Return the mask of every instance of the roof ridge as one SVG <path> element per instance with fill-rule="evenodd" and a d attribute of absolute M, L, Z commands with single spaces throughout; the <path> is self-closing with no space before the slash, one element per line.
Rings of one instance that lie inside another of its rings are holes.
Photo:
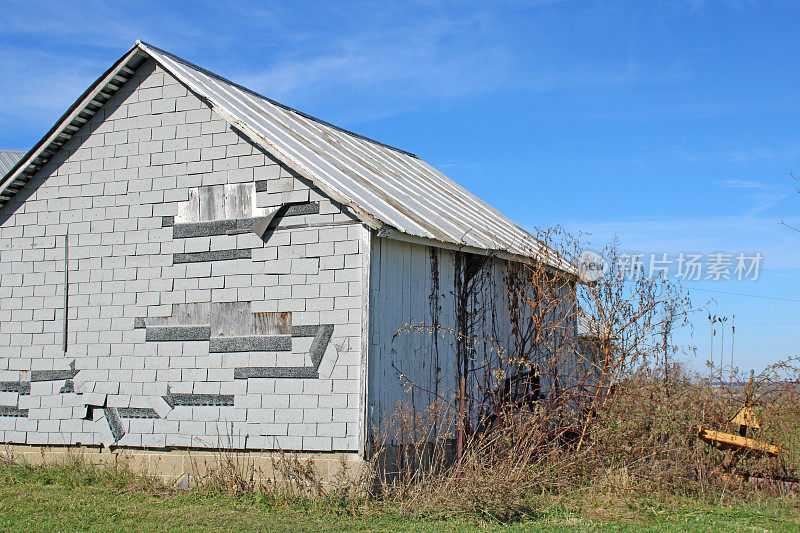
<path fill-rule="evenodd" d="M 135 44 L 145 52 L 150 48 L 154 50 L 201 72 L 206 75 L 217 79 L 264 100 L 283 109 L 346 134 L 404 154 L 419 159 L 419 157 L 415 154 L 341 127 L 282 103 L 261 94 L 255 91 L 213 72 L 151 44 L 137 39 Z"/>

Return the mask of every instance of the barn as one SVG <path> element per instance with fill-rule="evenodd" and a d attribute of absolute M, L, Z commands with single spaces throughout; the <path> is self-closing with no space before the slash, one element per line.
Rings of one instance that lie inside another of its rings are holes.
<path fill-rule="evenodd" d="M 414 155 L 345 130 L 271 100 L 153 46 L 139 41 L 97 79 L 30 151 L 9 162 L 0 187 L 0 439 L 15 454 L 57 454 L 80 447 L 88 453 L 127 455 L 151 473 L 177 477 L 186 471 L 186 453 L 228 449 L 264 454 L 277 450 L 306 451 L 324 461 L 360 461 L 368 449 L 370 437 L 396 402 L 407 399 L 418 408 L 457 389 L 461 370 L 456 359 L 467 335 L 490 335 L 500 344 L 514 344 L 506 284 L 508 267 L 536 256 L 542 248 L 526 231 Z M 453 335 L 425 333 L 408 325 L 424 325 Z"/>

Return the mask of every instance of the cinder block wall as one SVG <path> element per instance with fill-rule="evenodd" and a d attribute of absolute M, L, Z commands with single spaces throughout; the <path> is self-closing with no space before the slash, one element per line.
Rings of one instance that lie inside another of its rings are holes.
<path fill-rule="evenodd" d="M 148 60 L 135 75 L 0 212 L 0 416 L 0 442 L 27 444 L 111 444 L 160 448 L 176 446 L 335 451 L 358 450 L 364 245 L 369 233 L 351 214 L 243 137 L 168 74 Z M 281 211 L 263 239 L 249 231 L 256 217 L 288 202 L 295 202 Z M 68 317 L 66 354 L 63 345 L 65 305 Z M 65 261 L 68 265 L 69 294 L 65 303 Z"/>

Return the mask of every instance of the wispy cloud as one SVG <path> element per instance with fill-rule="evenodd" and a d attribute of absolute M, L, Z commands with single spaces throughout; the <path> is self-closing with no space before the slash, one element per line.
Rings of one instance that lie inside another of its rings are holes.
<path fill-rule="evenodd" d="M 61 52 L 69 56 L 77 49 L 84 54 L 93 50 L 110 50 L 121 52 L 138 38 L 146 39 L 157 36 L 161 37 L 163 44 L 169 43 L 186 42 L 192 39 L 213 39 L 209 32 L 195 24 L 187 16 L 178 16 L 179 5 L 145 0 L 135 2 L 128 0 L 109 2 L 98 0 L 89 0 L 78 3 L 62 0 L 50 0 L 46 3 L 33 0 L 4 0 L 0 9 L 5 34 L 17 38 L 34 37 L 31 48 L 38 49 L 50 46 L 59 46 Z"/>
<path fill-rule="evenodd" d="M 765 190 L 774 189 L 774 186 L 753 180 L 724 179 L 719 181 L 719 185 L 727 188 L 742 189 L 752 189 Z"/>
<path fill-rule="evenodd" d="M 536 9 L 545 10 L 563 1 L 544 1 L 524 3 L 504 2 L 480 5 L 451 2 L 413 2 L 409 4 L 390 2 L 375 5 L 376 10 L 385 14 L 363 25 L 348 26 L 335 35 L 312 35 L 303 27 L 303 39 L 295 38 L 291 51 L 279 50 L 263 62 L 247 64 L 227 73 L 228 77 L 271 97 L 299 107 L 329 106 L 333 101 L 342 108 L 341 117 L 351 123 L 417 110 L 423 107 L 438 109 L 474 104 L 482 97 L 499 93 L 522 93 L 529 95 L 605 87 L 619 87 L 670 82 L 686 75 L 679 61 L 669 65 L 645 65 L 630 56 L 598 62 L 573 58 L 557 62 L 547 54 L 531 53 L 538 39 L 521 39 L 508 21 L 524 10 L 529 18 Z M 550 39 L 550 28 L 533 23 L 524 29 L 532 35 L 541 35 L 542 45 Z"/>
<path fill-rule="evenodd" d="M 217 3 L 206 1 L 195 4 L 121 1 L 112 3 L 91 0 L 78 7 L 60 0 L 42 6 L 34 1 L 9 0 L 0 6 L 6 37 L 0 36 L 0 51 L 6 59 L 4 81 L 0 81 L 0 115 L 11 117 L 24 104 L 29 112 L 52 116 L 48 109 L 62 108 L 72 101 L 63 95 L 76 95 L 138 37 L 174 52 L 268 96 L 311 112 L 325 109 L 325 118 L 345 126 L 426 108 L 437 109 L 474 105 L 483 97 L 500 92 L 541 93 L 664 82 L 685 76 L 679 61 L 672 65 L 647 65 L 628 55 L 599 62 L 570 56 L 558 59 L 531 51 L 538 45 L 545 49 L 561 39 L 535 13 L 546 13 L 564 0 L 478 4 L 460 2 L 396 1 L 320 4 L 306 10 L 299 19 L 298 8 L 280 4 L 266 6 L 258 2 Z M 24 80 L 46 92 L 38 102 L 14 94 L 16 81 Z M 574 7 L 586 17 L 617 7 Z M 38 50 L 57 51 L 57 57 L 35 57 Z M 521 37 L 518 19 L 530 18 Z M 17 40 L 27 43 L 24 53 L 14 47 Z"/>
<path fill-rule="evenodd" d="M 0 17 L 4 32 L 0 39 L 0 53 L 4 59 L 0 63 L 0 122 L 4 127 L 0 131 L 2 137 L 15 137 L 6 141 L 18 142 L 23 137 L 30 141 L 46 130 L 91 83 L 131 46 L 137 38 L 145 39 L 169 26 L 170 41 L 188 41 L 201 36 L 201 30 L 185 23 L 180 17 L 164 16 L 164 11 L 144 9 L 140 3 L 88 1 L 78 6 L 73 2 L 55 0 L 45 4 L 34 1 L 8 0 L 0 3 Z M 141 28 L 146 26 L 151 29 L 142 33 Z"/>
<path fill-rule="evenodd" d="M 622 248 L 631 252 L 676 254 L 683 252 L 713 253 L 721 251 L 730 253 L 743 252 L 761 252 L 764 257 L 765 267 L 783 269 L 800 268 L 800 234 L 781 225 L 779 220 L 769 217 L 747 215 L 732 217 L 661 219 L 644 219 L 598 222 L 594 221 L 569 221 L 563 225 L 574 234 L 582 233 L 589 246 L 600 248 L 609 243 L 612 238 L 617 237 Z M 789 225 L 800 225 L 800 216 L 784 220 Z"/>
<path fill-rule="evenodd" d="M 763 212 L 777 204 L 789 196 L 792 192 L 785 184 L 777 185 L 754 180 L 725 179 L 718 182 L 721 187 L 741 191 L 752 204 L 747 215 L 757 215 Z"/>
<path fill-rule="evenodd" d="M 758 0 L 675 0 L 671 0 L 666 3 L 677 9 L 688 9 L 692 11 L 698 11 L 708 6 L 712 6 L 717 4 L 721 4 L 738 12 L 740 12 L 749 6 L 757 4 Z"/>
<path fill-rule="evenodd" d="M 333 99 L 352 102 L 369 109 L 368 113 L 394 113 L 434 101 L 442 102 L 477 96 L 492 91 L 506 81 L 512 69 L 513 54 L 502 38 L 492 38 L 498 34 L 491 29 L 492 21 L 481 14 L 463 14 L 456 17 L 441 13 L 433 13 L 431 17 L 418 21 L 402 21 L 398 23 L 363 29 L 356 33 L 339 36 L 326 44 L 321 51 L 316 44 L 279 56 L 264 68 L 252 65 L 230 75 L 239 82 L 258 91 L 291 104 L 313 105 Z M 459 47 L 451 46 L 456 40 Z"/>

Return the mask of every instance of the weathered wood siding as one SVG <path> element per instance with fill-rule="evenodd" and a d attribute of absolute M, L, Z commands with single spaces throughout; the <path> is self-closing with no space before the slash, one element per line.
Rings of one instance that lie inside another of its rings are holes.
<path fill-rule="evenodd" d="M 405 242 L 374 237 L 372 242 L 370 288 L 370 333 L 368 393 L 368 429 L 383 428 L 383 422 L 394 414 L 395 402 L 405 402 L 422 410 L 440 396 L 451 402 L 456 378 L 455 355 L 455 339 L 452 335 L 399 330 L 411 324 L 455 326 L 454 317 L 455 302 L 453 294 L 454 278 L 453 256 L 451 252 Z"/>
<path fill-rule="evenodd" d="M 470 351 L 471 365 L 479 365 L 482 360 L 493 357 L 497 349 L 514 352 L 515 345 L 508 303 L 506 281 L 508 263 L 502 259 L 473 257 L 481 265 L 476 274 L 472 294 L 464 301 L 468 322 L 459 324 L 458 278 L 464 279 L 465 263 L 470 260 L 469 254 L 396 240 L 373 237 L 371 248 L 369 344 L 367 430 L 374 437 L 384 432 L 393 433 L 390 421 L 399 402 L 421 415 L 437 399 L 450 404 L 454 411 L 458 403 L 457 337 L 460 333 L 467 337 L 465 344 Z M 542 394 L 549 394 L 557 371 L 562 385 L 573 362 L 568 355 L 559 367 L 547 369 L 541 377 Z M 468 393 L 477 397 L 481 394 L 477 371 L 468 382 Z M 568 291 L 562 294 L 564 317 L 574 303 Z M 574 325 L 568 320 L 563 323 L 566 336 L 574 333 Z"/>

